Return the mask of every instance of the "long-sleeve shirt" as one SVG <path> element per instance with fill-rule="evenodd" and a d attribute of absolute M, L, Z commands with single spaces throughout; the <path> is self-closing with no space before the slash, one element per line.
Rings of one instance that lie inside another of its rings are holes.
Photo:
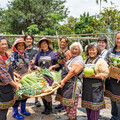
<path fill-rule="evenodd" d="M 99 58 L 99 59 L 95 65 L 95 70 L 96 74 L 100 74 L 104 77 L 107 78 L 109 73 L 108 65 L 106 61 L 102 58 Z"/>
<path fill-rule="evenodd" d="M 11 76 L 10 75 L 7 70 L 7 68 L 5 62 L 0 55 L 0 85 L 5 85 L 9 84 L 12 80 Z"/>
<path fill-rule="evenodd" d="M 38 52 L 38 54 L 36 55 L 35 61 L 33 67 L 38 66 L 38 60 L 39 60 L 40 56 L 49 56 L 51 54 L 51 63 L 52 63 L 52 65 L 55 65 L 57 63 L 57 60 L 55 55 L 56 55 L 56 52 L 50 50 L 46 52 Z M 51 53 L 52 53 L 52 54 Z"/>

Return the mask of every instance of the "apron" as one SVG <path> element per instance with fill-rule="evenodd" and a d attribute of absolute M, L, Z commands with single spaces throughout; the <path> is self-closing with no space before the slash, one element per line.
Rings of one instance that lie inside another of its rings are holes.
<path fill-rule="evenodd" d="M 115 102 L 120 103 L 120 82 L 118 83 L 117 84 L 117 79 L 111 78 L 112 77 L 108 78 L 107 78 L 105 82 L 106 92 L 105 90 L 105 95 L 111 99 L 111 100 Z M 119 57 L 119 55 L 116 55 L 112 53 L 111 52 L 110 56 L 117 57 Z"/>
<path fill-rule="evenodd" d="M 0 109 L 7 109 L 11 107 L 12 107 L 15 102 L 15 100 L 14 96 L 15 98 L 14 93 L 14 87 L 9 84 L 7 85 L 0 85 Z M 12 65 L 9 58 L 5 61 L 7 65 L 8 72 L 11 76 L 12 80 L 13 78 L 13 70 Z M 1 79 L 0 82 L 2 82 Z"/>
<path fill-rule="evenodd" d="M 18 63 L 17 62 L 18 66 L 15 71 L 17 74 L 21 76 L 22 75 L 28 72 L 28 66 L 29 62 L 28 61 L 30 60 L 26 59 L 26 61 L 22 59 L 18 59 L 19 62 Z"/>
<path fill-rule="evenodd" d="M 73 76 L 70 80 L 67 81 L 63 87 L 64 88 L 59 88 L 57 92 L 56 99 L 55 97 L 56 100 L 61 102 L 62 105 L 67 106 L 73 107 L 74 105 L 76 95 L 77 85 L 78 77 L 77 76 Z M 68 73 L 69 72 L 67 66 L 69 63 L 67 64 L 63 67 L 62 74 L 62 79 L 65 78 L 65 77 Z M 81 72 L 79 74 L 83 72 L 81 70 Z"/>
<path fill-rule="evenodd" d="M 101 79 L 91 78 L 84 78 L 83 76 L 83 86 L 82 101 L 82 107 L 94 110 L 99 110 L 105 108 L 104 93 L 104 85 L 102 80 Z M 88 60 L 87 58 L 85 65 L 86 66 L 90 66 L 95 67 L 96 62 L 98 61 L 99 57 L 98 57 L 93 64 L 87 64 Z"/>
<path fill-rule="evenodd" d="M 40 57 L 38 61 L 38 66 L 42 68 L 50 68 L 48 67 L 52 66 L 51 57 L 53 52 L 52 52 L 47 56 L 40 56 Z M 48 85 L 52 85 L 53 81 L 54 80 L 49 81 L 51 80 L 48 81 L 50 82 L 46 81 L 50 84 Z"/>

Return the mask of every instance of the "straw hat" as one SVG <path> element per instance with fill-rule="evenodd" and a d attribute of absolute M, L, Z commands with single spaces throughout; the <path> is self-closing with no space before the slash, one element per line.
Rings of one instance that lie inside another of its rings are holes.
<path fill-rule="evenodd" d="M 51 50 L 53 50 L 53 48 L 51 40 L 45 37 L 43 37 L 43 39 L 42 37 L 36 45 L 39 49 L 40 47 L 40 42 L 45 40 L 46 41 L 48 42 L 48 45 Z"/>

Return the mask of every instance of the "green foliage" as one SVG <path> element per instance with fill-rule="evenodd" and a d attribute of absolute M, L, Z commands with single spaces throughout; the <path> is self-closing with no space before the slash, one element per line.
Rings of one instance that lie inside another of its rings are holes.
<path fill-rule="evenodd" d="M 53 26 L 54 22 L 52 18 L 55 18 L 55 20 L 61 20 L 67 17 L 68 13 L 68 9 L 64 7 L 66 6 L 63 4 L 67 1 L 65 0 L 16 0 L 9 2 L 8 7 L 8 9 L 2 10 L 0 11 L 1 15 L 2 15 L 0 19 L 2 19 L 3 23 L 2 21 L 1 28 L 2 26 L 1 32 L 5 31 L 8 32 L 12 33 L 21 34 L 22 30 L 26 32 L 27 32 L 27 28 L 31 25 L 35 24 L 39 26 L 38 27 L 39 31 L 44 31 L 45 28 L 53 28 Z M 53 13 L 54 17 L 52 15 Z M 51 17 L 50 15 L 51 13 Z M 57 15 L 59 14 L 59 16 Z M 58 16 L 58 19 L 57 17 Z M 60 17 L 61 16 L 63 17 Z"/>
<path fill-rule="evenodd" d="M 34 25 L 29 25 L 31 26 L 27 27 L 28 33 L 30 33 L 34 35 L 38 32 L 38 25 L 36 24 L 32 24 Z"/>
<path fill-rule="evenodd" d="M 76 34 L 80 34 L 91 33 L 96 33 L 101 24 L 100 25 L 100 21 L 95 17 L 97 16 L 90 16 L 89 13 L 85 13 L 82 15 L 80 15 L 80 21 L 75 23 L 75 28 L 74 29 Z"/>
<path fill-rule="evenodd" d="M 111 2 L 111 6 L 109 7 L 104 7 L 102 12 L 101 12 L 99 17 L 100 21 L 102 21 L 104 29 L 105 30 L 109 30 L 114 31 L 112 32 L 119 31 L 120 29 L 120 12 L 116 7 L 118 6 L 113 5 L 115 4 Z M 104 32 L 106 31 L 101 31 Z"/>
<path fill-rule="evenodd" d="M 74 26 L 78 19 L 73 17 L 74 16 L 71 16 L 67 18 L 67 22 L 64 24 L 60 26 L 58 26 L 58 33 L 62 35 L 65 35 L 74 34 Z"/>

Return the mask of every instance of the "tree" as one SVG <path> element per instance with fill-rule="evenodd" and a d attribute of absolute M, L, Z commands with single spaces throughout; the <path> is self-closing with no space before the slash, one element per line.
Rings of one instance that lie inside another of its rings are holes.
<path fill-rule="evenodd" d="M 3 10 L 2 18 L 4 22 L 2 25 L 2 27 L 5 27 L 8 32 L 20 34 L 22 30 L 27 31 L 27 27 L 33 24 L 39 25 L 38 26 L 39 31 L 43 31 L 46 28 L 52 27 L 53 23 L 52 18 L 51 20 L 49 14 L 60 14 L 62 16 L 61 20 L 67 17 L 68 13 L 68 9 L 64 7 L 66 6 L 63 4 L 67 1 L 65 0 L 16 0 L 9 2 L 7 10 Z"/>
<path fill-rule="evenodd" d="M 71 16 L 69 18 L 68 16 L 66 23 L 62 25 L 58 26 L 58 33 L 61 35 L 65 35 L 74 34 L 74 28 L 75 24 L 78 20 L 78 18 L 73 18 L 75 17 Z"/>
<path fill-rule="evenodd" d="M 96 2 L 98 5 L 100 1 L 100 11 L 101 13 L 101 8 L 102 0 L 96 0 Z M 103 1 L 107 3 L 107 0 L 103 0 Z"/>
<path fill-rule="evenodd" d="M 37 34 L 38 30 L 38 25 L 34 24 L 32 26 L 31 24 L 28 28 L 27 26 L 28 33 L 30 33 L 34 35 Z"/>
<path fill-rule="evenodd" d="M 81 34 L 92 33 L 96 33 L 98 31 L 101 24 L 101 23 L 97 18 L 96 16 L 90 16 L 89 13 L 85 13 L 82 15 L 80 15 L 80 21 L 75 23 L 75 25 L 74 29 L 76 34 Z"/>
<path fill-rule="evenodd" d="M 101 12 L 99 18 L 102 23 L 103 21 L 103 26 L 106 31 L 112 31 L 112 32 L 119 31 L 120 29 L 120 11 L 116 8 L 117 6 L 113 3 L 111 1 L 111 6 L 109 7 L 105 7 L 103 8 L 103 12 Z M 101 31 L 104 32 L 105 32 L 105 31 Z"/>

